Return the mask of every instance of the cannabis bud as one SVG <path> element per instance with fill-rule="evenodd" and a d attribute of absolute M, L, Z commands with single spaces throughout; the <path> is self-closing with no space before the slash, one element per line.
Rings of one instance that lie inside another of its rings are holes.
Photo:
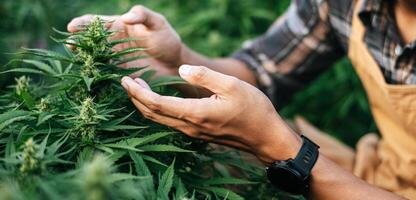
<path fill-rule="evenodd" d="M 82 68 L 81 75 L 88 77 L 95 77 L 99 76 L 99 71 L 94 61 L 94 58 L 89 54 L 84 51 L 80 51 L 79 56 L 80 54 L 80 57 L 83 61 L 84 63 Z"/>
<path fill-rule="evenodd" d="M 110 182 L 107 180 L 111 172 L 111 163 L 102 155 L 98 155 L 94 157 L 92 161 L 84 166 L 80 177 L 84 186 L 85 193 L 86 195 L 86 199 L 91 200 L 100 200 L 107 199 L 106 194 L 109 188 Z"/>
<path fill-rule="evenodd" d="M 46 97 L 47 98 L 41 98 L 40 103 L 36 105 L 36 107 L 39 112 L 43 112 L 49 110 L 50 106 L 50 99 Z"/>
<path fill-rule="evenodd" d="M 104 25 L 105 22 L 101 19 L 97 17 L 97 18 L 93 19 L 92 22 L 85 26 L 84 34 L 81 36 L 74 36 L 77 41 L 82 47 L 78 48 L 78 56 L 79 61 L 83 63 L 85 70 L 97 68 L 93 64 L 98 61 L 102 55 L 112 54 L 112 45 L 108 42 L 107 38 L 115 33 L 112 32 L 107 30 L 107 29 Z"/>
<path fill-rule="evenodd" d="M 94 118 L 95 114 L 96 116 L 96 111 L 94 107 L 94 103 L 92 98 L 88 97 L 82 102 L 80 111 L 79 120 L 84 123 L 87 124 L 89 124 L 93 122 Z"/>
<path fill-rule="evenodd" d="M 68 51 L 64 54 L 44 49 L 26 49 L 24 54 L 40 58 L 36 60 L 21 60 L 28 65 L 19 65 L 19 69 L 10 71 L 36 73 L 33 83 L 26 75 L 16 79 L 16 86 L 4 95 L 0 93 L 0 142 L 0 181 L 0 200 L 5 199 L 12 195 L 20 195 L 15 199 L 82 199 L 93 200 L 116 199 L 175 199 L 188 200 L 187 196 L 192 195 L 189 199 L 215 199 L 219 196 L 231 199 L 244 199 L 226 188 L 218 188 L 224 178 L 224 184 L 229 184 L 227 166 L 233 169 L 240 159 L 227 161 L 231 156 L 213 151 L 206 143 L 195 141 L 179 134 L 174 134 L 171 128 L 154 124 L 133 113 L 133 106 L 120 85 L 121 77 L 146 68 L 139 66 L 128 69 L 118 68 L 119 65 L 143 58 L 146 49 L 129 44 L 134 38 L 109 39 L 115 33 L 104 26 L 104 21 L 97 18 L 83 27 L 81 31 L 75 33 L 57 32 L 66 37 L 54 40 L 60 43 L 76 46 L 75 51 Z M 173 77 L 162 77 L 153 79 L 153 70 L 143 73 L 142 78 L 154 81 L 152 85 L 165 95 L 175 95 L 176 91 L 164 87 L 181 80 Z M 17 155 L 13 150 L 15 144 L 36 134 L 36 140 L 30 138 L 22 145 Z M 249 168 L 251 173 L 243 173 L 243 178 L 257 175 L 252 168 L 242 163 L 242 169 Z M 125 49 L 113 52 L 113 47 L 120 44 L 126 44 Z M 211 176 L 219 181 L 205 182 Z M 179 160 L 175 167 L 171 160 Z M 3 181 L 11 187 L 2 187 Z M 168 168 L 163 167 L 168 163 L 172 163 Z M 9 179 L 16 184 L 11 186 Z M 94 157 L 97 152 L 103 153 Z M 242 182 L 236 179 L 237 185 Z M 146 164 L 152 164 L 150 168 Z"/>
<path fill-rule="evenodd" d="M 106 35 L 107 31 L 103 25 L 103 20 L 98 17 L 95 17 L 86 28 L 85 33 L 86 31 L 86 35 L 87 35 L 91 38 L 96 38 L 96 40 L 92 42 L 95 42 L 100 41 L 107 38 L 102 36 L 105 35 Z"/>
<path fill-rule="evenodd" d="M 94 105 L 93 99 L 89 97 L 87 97 L 81 104 L 81 105 L 79 109 L 79 114 L 75 121 L 76 122 L 76 126 L 74 130 L 73 131 L 73 135 L 78 136 L 80 135 L 82 140 L 87 142 L 92 140 L 94 138 L 96 131 L 95 126 L 98 122 L 97 118 L 96 117 L 97 112 Z"/>
<path fill-rule="evenodd" d="M 20 167 L 20 172 L 25 175 L 40 171 L 38 170 L 41 170 L 41 157 L 39 154 L 39 147 L 33 140 L 33 138 L 31 138 L 27 140 L 23 146 L 23 150 L 21 159 L 22 163 Z"/>
<path fill-rule="evenodd" d="M 29 78 L 25 76 L 22 76 L 20 77 L 14 80 L 16 80 L 16 88 L 15 86 L 16 93 L 17 95 L 21 95 L 26 92 L 28 92 L 29 82 L 30 82 L 30 78 Z"/>

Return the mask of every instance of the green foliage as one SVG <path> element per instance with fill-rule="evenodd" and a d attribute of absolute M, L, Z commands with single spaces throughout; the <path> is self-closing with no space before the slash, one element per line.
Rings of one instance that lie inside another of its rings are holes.
<path fill-rule="evenodd" d="M 44 0 L 5 0 L 0 3 L 0 29 L 8 31 L 0 32 L 0 48 L 5 52 L 11 52 L 20 46 L 45 48 L 51 25 L 63 30 L 71 18 L 87 13 L 110 14 L 110 15 L 123 13 L 136 4 L 142 4 L 166 16 L 169 21 L 181 36 L 184 42 L 194 49 L 204 54 L 212 56 L 227 56 L 240 47 L 243 41 L 264 33 L 277 17 L 284 12 L 291 0 L 266 0 L 262 1 L 252 0 L 215 0 L 199 1 L 165 0 L 156 1 L 146 0 L 114 0 L 102 1 L 94 0 L 88 1 L 78 0 L 64 1 Z M 348 62 L 342 61 L 302 91 L 297 94 L 292 102 L 280 110 L 284 117 L 291 118 L 297 114 L 303 115 L 317 126 L 353 146 L 362 134 L 376 131 L 361 85 Z M 5 83 L 13 80 L 8 76 L 1 76 L 0 81 L 0 89 Z M 7 63 L 5 56 L 0 53 L 0 63 Z M 55 47 L 52 43 L 48 45 Z"/>
<path fill-rule="evenodd" d="M 47 47 L 55 52 L 65 53 L 65 49 L 49 40 L 53 27 L 63 31 L 72 18 L 88 13 L 109 14 L 113 15 L 123 13 L 136 4 L 142 4 L 164 15 L 179 33 L 186 44 L 204 54 L 212 56 L 227 56 L 240 47 L 243 41 L 263 33 L 283 11 L 284 13 L 291 0 L 217 0 L 195 1 L 173 0 L 88 0 L 1 0 L 0 5 L 0 65 L 8 63 L 11 58 L 22 59 L 21 54 L 16 55 L 4 54 L 6 52 L 14 52 L 21 47 L 43 49 Z M 305 116 L 316 125 L 350 145 L 354 145 L 361 134 L 376 130 L 361 85 L 349 63 L 343 60 L 294 97 L 292 102 L 280 110 L 284 117 L 292 118 L 296 113 Z M 40 110 L 57 109 L 49 106 L 60 102 L 67 111 L 74 101 L 79 107 L 81 99 L 61 103 L 60 98 L 52 98 L 60 88 L 44 83 L 44 79 L 35 78 L 39 75 L 58 76 L 73 70 L 71 66 L 56 60 L 42 62 L 30 60 L 9 63 L 8 68 L 16 72 L 30 73 L 29 90 L 31 95 L 16 96 L 10 95 L 11 89 L 15 87 L 14 77 L 10 73 L 0 75 L 0 131 L 2 135 L 0 142 L 2 153 L 9 155 L 22 150 L 20 148 L 29 137 L 36 136 L 33 140 L 39 143 L 45 135 L 51 134 L 50 142 L 55 140 L 53 135 L 68 129 L 49 130 L 48 122 L 55 117 L 53 113 L 35 115 L 33 111 L 28 111 L 21 108 L 35 107 Z M 165 152 L 154 152 L 142 153 L 140 143 L 136 146 L 117 144 L 123 141 L 129 143 L 142 134 L 138 128 L 131 135 L 124 131 L 122 126 L 137 126 L 150 127 L 143 138 L 145 145 L 164 144 L 169 141 L 182 149 L 191 150 L 205 145 L 194 142 L 190 146 L 185 142 L 183 146 L 176 144 L 179 140 L 173 131 L 144 120 L 136 113 L 124 112 L 124 117 L 131 113 L 134 117 L 128 124 L 114 116 L 106 131 L 118 133 L 104 145 L 94 147 L 102 151 L 113 153 L 109 160 L 129 155 L 133 161 L 129 164 L 120 164 L 123 169 L 127 168 L 139 177 L 148 175 L 136 172 L 138 163 L 146 162 L 139 165 L 140 171 L 151 167 L 154 176 L 160 176 L 173 161 L 172 157 L 165 158 Z M 131 180 L 120 182 L 117 190 L 122 194 L 128 194 L 132 197 L 140 199 L 152 199 L 156 194 L 154 183 L 157 184 L 157 179 L 147 178 L 136 184 L 130 184 Z M 210 154 L 210 156 L 179 157 L 187 161 L 196 159 L 205 161 L 217 160 L 232 166 L 239 166 L 252 173 L 259 172 L 243 165 L 236 159 L 228 159 L 227 156 L 239 157 L 233 153 L 228 154 Z M 24 194 L 18 195 L 21 187 L 16 179 L 6 178 L 0 185 L 1 199 L 11 199 L 12 195 L 22 198 Z M 174 179 L 175 199 L 192 198 L 193 190 L 188 191 L 182 186 L 187 184 L 185 180 Z M 261 185 L 259 190 L 252 185 L 245 185 L 241 191 L 254 191 L 254 197 L 246 199 L 270 199 L 266 185 Z M 64 191 L 79 187 L 74 181 L 74 172 L 59 176 L 59 178 L 72 178 L 71 187 L 67 184 L 50 195 L 66 195 L 69 199 L 75 195 Z M 85 148 L 78 156 L 74 164 L 79 169 L 91 160 L 95 148 Z M 174 176 L 185 173 L 194 174 L 193 169 L 202 168 L 203 164 L 189 167 L 179 167 Z M 166 92 L 164 80 L 152 80 L 157 89 Z M 14 130 L 13 138 L 4 137 L 2 132 L 10 132 L 17 122 L 19 130 Z M 1 166 L 0 175 L 9 173 L 9 167 Z M 52 182 L 40 184 L 43 189 L 56 183 Z M 218 174 L 227 175 L 221 168 L 217 166 Z M 60 143 L 56 143 L 54 148 L 63 141 L 70 141 L 70 138 L 62 138 Z M 21 100 L 12 102 L 8 99 L 12 96 Z M 79 111 L 72 107 L 72 118 Z M 126 106 L 125 110 L 133 111 L 132 106 Z M 178 157 L 175 165 L 182 163 Z M 32 127 L 44 127 L 36 131 Z M 113 145 L 123 146 L 119 148 L 110 147 Z M 67 76 L 61 76 L 65 83 Z M 39 83 L 44 90 L 38 90 Z M 8 86 L 8 92 L 1 91 Z M 83 92 L 74 87 L 73 91 Z M 63 120 L 61 126 L 68 125 Z M 116 105 L 129 105 L 124 102 Z M 50 97 L 44 93 L 55 94 Z M 19 68 L 30 64 L 31 67 Z M 149 135 L 155 135 L 154 141 Z M 121 150 L 130 152 L 121 154 Z M 34 94 L 36 99 L 30 100 Z M 28 120 L 32 121 L 28 124 L 24 123 Z M 193 155 L 196 153 L 184 153 Z M 89 79 L 83 81 L 88 83 Z"/>
<path fill-rule="evenodd" d="M 63 53 L 41 49 L 26 49 L 19 54 L 28 55 L 37 59 L 16 59 L 11 61 L 19 66 L 1 73 L 13 73 L 25 74 L 16 79 L 16 84 L 9 87 L 0 97 L 2 104 L 0 110 L 0 155 L 0 182 L 5 193 L 0 194 L 0 199 L 87 199 L 91 200 L 118 199 L 241 199 L 245 196 L 250 199 L 250 189 L 233 191 L 227 187 L 233 185 L 250 185 L 254 183 L 247 179 L 258 180 L 263 178 L 262 170 L 244 163 L 239 156 L 215 149 L 203 142 L 193 140 L 169 128 L 147 121 L 139 114 L 131 111 L 136 110 L 120 85 L 120 80 L 122 76 L 144 68 L 139 66 L 133 69 L 121 69 L 116 66 L 130 54 L 143 51 L 143 48 L 132 48 L 114 52 L 113 46 L 130 40 L 114 41 L 107 40 L 115 33 L 103 27 L 104 21 L 98 18 L 91 23 L 83 27 L 83 31 L 76 33 L 67 33 L 59 32 L 64 38 L 54 40 L 64 44 L 70 37 L 74 42 L 76 50 Z M 171 77 L 153 78 L 147 75 L 143 75 L 149 82 L 152 88 L 166 95 L 176 94 L 167 85 L 178 83 L 179 79 Z M 242 175 L 238 177 L 230 177 L 231 171 L 238 172 Z M 232 160 L 238 164 L 230 165 L 224 160 Z"/>
<path fill-rule="evenodd" d="M 292 117 L 296 115 L 302 115 L 312 122 L 313 124 L 327 132 L 331 135 L 351 146 L 355 145 L 356 141 L 364 134 L 378 131 L 372 118 L 367 99 L 360 82 L 353 69 L 347 59 L 343 59 L 330 70 L 313 82 L 303 91 L 295 95 L 290 104 L 281 110 L 281 114 L 287 117 Z"/>

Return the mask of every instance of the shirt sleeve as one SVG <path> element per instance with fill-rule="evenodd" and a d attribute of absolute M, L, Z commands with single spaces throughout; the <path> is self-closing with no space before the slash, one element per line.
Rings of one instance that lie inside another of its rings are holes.
<path fill-rule="evenodd" d="M 258 86 L 272 101 L 274 105 L 280 107 L 284 105 L 296 91 L 298 91 L 315 78 L 323 71 L 328 68 L 337 60 L 345 54 L 340 46 L 330 25 L 329 20 L 328 3 L 324 0 L 293 0 L 289 8 L 269 29 L 265 34 L 253 40 L 245 42 L 242 48 L 234 53 L 233 57 L 243 62 L 256 74 Z"/>

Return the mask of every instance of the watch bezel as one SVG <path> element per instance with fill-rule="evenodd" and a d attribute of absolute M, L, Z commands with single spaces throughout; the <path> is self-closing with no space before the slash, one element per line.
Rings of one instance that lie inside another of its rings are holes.
<path fill-rule="evenodd" d="M 271 183 L 281 190 L 292 194 L 296 194 L 300 195 L 305 193 L 308 186 L 307 181 L 310 177 L 304 177 L 290 164 L 293 162 L 293 158 L 285 161 L 278 161 L 274 162 L 271 166 L 267 168 L 267 176 Z"/>
<path fill-rule="evenodd" d="M 308 197 L 310 186 L 311 172 L 318 159 L 319 155 L 319 146 L 302 134 L 301 136 L 303 143 L 298 153 L 295 158 L 281 161 L 277 161 L 273 162 L 271 166 L 267 168 L 267 175 L 270 182 L 275 186 L 281 190 L 293 194 L 300 194 Z"/>

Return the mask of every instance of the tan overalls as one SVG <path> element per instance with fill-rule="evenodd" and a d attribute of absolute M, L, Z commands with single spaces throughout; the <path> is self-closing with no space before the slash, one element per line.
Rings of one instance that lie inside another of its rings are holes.
<path fill-rule="evenodd" d="M 325 136 L 318 130 L 311 126 L 304 120 L 300 118 L 296 119 L 295 122 L 299 130 L 314 139 L 321 147 L 321 152 L 345 168 L 352 171 L 356 175 L 368 182 L 382 188 L 410 199 L 416 199 L 416 85 L 391 85 L 386 83 L 379 66 L 371 55 L 364 41 L 365 28 L 358 16 L 358 12 L 363 0 L 358 0 L 355 6 L 348 55 L 365 88 L 374 118 L 382 137 L 380 140 L 373 134 L 364 136 L 357 145 L 357 150 L 354 152 L 347 147 L 332 139 Z"/>

